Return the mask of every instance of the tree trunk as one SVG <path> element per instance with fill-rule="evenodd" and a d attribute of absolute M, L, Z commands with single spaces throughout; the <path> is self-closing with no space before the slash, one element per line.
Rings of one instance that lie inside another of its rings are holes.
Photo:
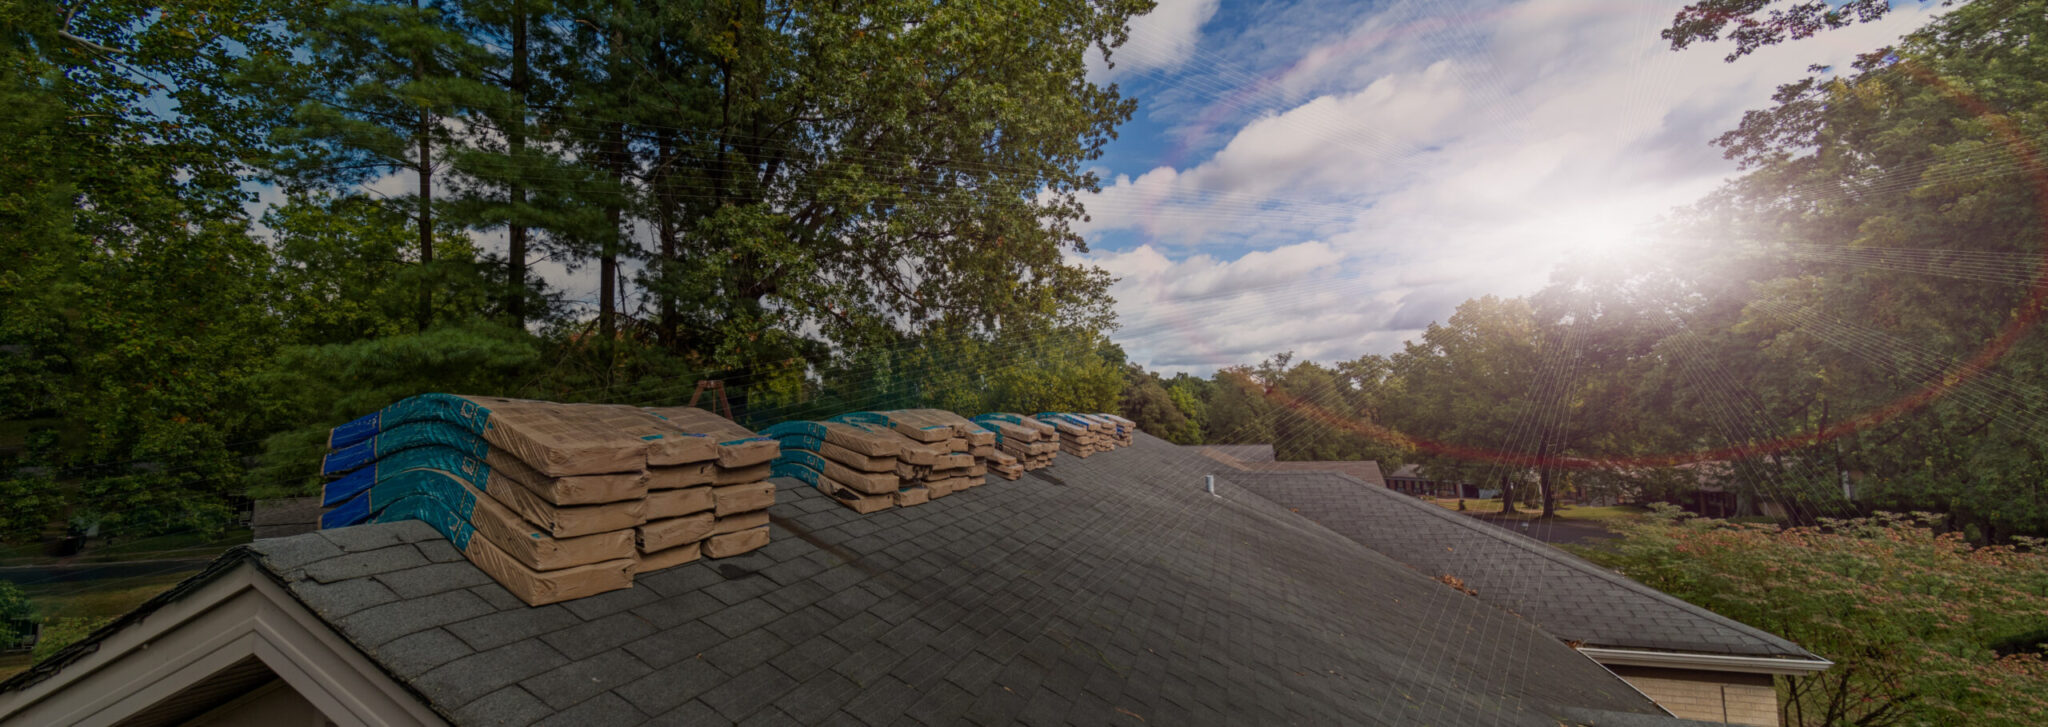
<path fill-rule="evenodd" d="M 523 174 L 522 160 L 525 147 L 526 106 L 530 92 L 527 35 L 527 15 L 524 0 L 515 0 L 511 19 L 512 55 L 511 87 L 517 100 L 515 106 L 517 118 L 507 131 L 509 153 L 513 162 L 514 176 L 510 183 L 509 197 L 514 216 L 519 215 L 526 202 L 526 188 L 519 175 Z M 527 268 L 527 227 L 514 219 L 508 230 L 508 295 L 505 303 L 507 312 L 515 328 L 525 328 L 524 298 Z"/>
<path fill-rule="evenodd" d="M 417 132 L 418 153 L 419 207 L 418 215 L 419 235 L 419 260 L 424 269 L 433 263 L 432 184 L 431 132 L 433 120 L 431 112 L 422 104 Z M 418 298 L 417 325 L 422 332 L 428 329 L 432 321 L 432 289 L 430 276 L 423 276 Z M 413 75 L 416 82 L 423 82 L 425 78 L 424 59 L 415 53 Z M 412 7 L 417 12 L 420 8 L 419 0 L 413 0 Z"/>
<path fill-rule="evenodd" d="M 656 200 L 660 254 L 656 271 L 658 284 L 659 312 L 658 334 L 661 345 L 672 352 L 678 349 L 679 316 L 676 298 L 678 263 L 677 238 L 673 216 L 674 192 L 670 168 L 674 151 L 673 130 L 661 130 L 657 141 L 658 167 L 663 170 L 655 181 L 659 190 Z"/>
<path fill-rule="evenodd" d="M 1549 445 L 1546 440 L 1539 448 L 1538 458 L 1539 474 L 1539 492 L 1541 499 L 1541 517 L 1548 518 L 1555 516 L 1555 496 L 1553 486 L 1553 473 L 1548 463 Z"/>
<path fill-rule="evenodd" d="M 611 234 L 603 239 L 600 253 L 599 336 L 609 348 L 615 340 L 616 334 L 617 259 L 619 242 L 623 237 L 623 214 L 626 198 L 624 122 L 614 123 L 606 143 L 606 161 L 620 196 L 613 203 L 608 212 Z M 610 34 L 613 78 L 609 79 L 615 92 L 623 72 L 623 37 L 617 26 L 624 18 L 615 16 Z M 623 16 L 623 9 L 615 7 L 614 13 Z"/>

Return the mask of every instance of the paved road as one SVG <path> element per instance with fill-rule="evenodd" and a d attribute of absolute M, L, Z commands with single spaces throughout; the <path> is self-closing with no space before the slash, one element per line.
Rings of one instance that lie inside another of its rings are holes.
<path fill-rule="evenodd" d="M 1497 515 L 1481 514 L 1472 514 L 1473 517 L 1547 543 L 1592 544 L 1607 540 L 1616 539 L 1616 535 L 1597 522 L 1556 518 L 1545 521 L 1504 519 Z"/>

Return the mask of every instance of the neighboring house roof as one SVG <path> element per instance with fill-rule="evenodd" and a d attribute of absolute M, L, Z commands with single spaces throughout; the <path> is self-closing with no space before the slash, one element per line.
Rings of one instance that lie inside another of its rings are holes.
<path fill-rule="evenodd" d="M 1313 472 L 1339 472 L 1379 486 L 1387 484 L 1376 461 L 1273 461 L 1272 445 L 1199 445 L 1199 452 L 1207 457 L 1241 471 L 1286 472 L 1306 471 Z M 1264 456 L 1264 459 L 1247 459 L 1237 456 L 1232 452 L 1248 450 L 1252 456 Z"/>
<path fill-rule="evenodd" d="M 1211 444 L 1201 446 L 1205 449 L 1224 455 L 1244 463 L 1263 462 L 1274 462 L 1276 458 L 1274 447 L 1270 444 L 1252 444 L 1230 445 Z"/>
<path fill-rule="evenodd" d="M 1379 487 L 1386 487 L 1386 481 L 1377 462 L 1373 461 L 1324 461 L 1302 462 L 1287 461 L 1289 462 L 1248 463 L 1243 467 L 1245 471 L 1275 473 L 1298 472 L 1326 472 L 1342 474 Z"/>
<path fill-rule="evenodd" d="M 1403 562 L 1430 576 L 1455 576 L 1487 602 L 1518 614 L 1559 638 L 1592 646 L 1820 662 L 1819 658 L 1788 641 L 1661 592 L 1534 540 L 1420 500 L 1333 474 L 1268 474 L 1227 472 L 1220 475 L 1372 549 Z"/>
<path fill-rule="evenodd" d="M 367 525 L 255 543 L 222 558 L 258 567 L 384 671 L 455 723 L 622 724 L 769 719 L 877 724 L 986 722 L 1311 723 L 1558 724 L 1560 720 L 1679 725 L 1618 678 L 1519 618 L 1464 595 L 1227 481 L 1213 498 L 1201 488 L 1214 463 L 1140 433 L 1135 445 L 957 494 L 915 507 L 861 516 L 792 481 L 782 479 L 771 544 L 748 555 L 693 563 L 641 576 L 633 588 L 536 608 L 521 603 L 418 522 Z M 7 693 L 50 677 L 138 616 L 124 620 L 0 687 L 0 717 Z M 194 589 L 190 581 L 157 601 Z"/>
<path fill-rule="evenodd" d="M 1421 473 L 1419 464 L 1405 464 L 1395 470 L 1389 477 L 1400 479 L 1426 479 Z"/>
<path fill-rule="evenodd" d="M 265 500 L 258 500 L 253 503 L 251 523 L 254 539 L 268 539 L 302 534 L 318 530 L 320 514 L 324 511 L 319 497 L 302 497 Z"/>

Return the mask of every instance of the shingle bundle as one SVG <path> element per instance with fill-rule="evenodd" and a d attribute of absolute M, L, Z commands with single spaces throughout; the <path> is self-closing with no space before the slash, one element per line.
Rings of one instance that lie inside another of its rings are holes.
<path fill-rule="evenodd" d="M 997 449 L 997 434 L 975 422 L 953 412 L 936 409 L 915 409 L 884 412 L 894 419 L 921 425 L 943 425 L 952 429 L 954 436 L 950 441 L 953 451 L 961 451 L 959 442 L 965 442 L 966 452 L 974 459 L 965 475 L 968 479 L 967 487 L 979 486 L 986 483 L 986 476 L 995 463 L 991 460 Z"/>
<path fill-rule="evenodd" d="M 912 483 L 921 484 L 926 491 L 922 496 L 927 499 L 938 499 L 981 483 L 983 478 L 969 475 L 976 468 L 967 438 L 950 423 L 936 420 L 929 416 L 899 412 L 856 412 L 833 417 L 834 421 L 864 424 L 870 429 L 896 437 L 900 447 L 897 473 L 901 482 L 908 486 Z"/>
<path fill-rule="evenodd" d="M 892 432 L 854 423 L 830 421 L 825 422 L 793 421 L 780 423 L 762 431 L 778 440 L 781 448 L 773 470 L 775 475 L 798 479 L 822 491 L 841 504 L 863 514 L 903 504 L 919 504 L 929 499 L 921 482 L 913 481 L 908 487 L 898 472 L 904 441 Z"/>
<path fill-rule="evenodd" d="M 661 465 L 650 460 L 648 471 L 648 523 L 638 529 L 643 557 L 654 564 L 649 570 L 695 560 L 686 550 L 696 543 L 704 557 L 718 558 L 741 554 L 765 546 L 769 540 L 767 508 L 775 503 L 775 486 L 767 480 L 779 450 L 777 440 L 756 433 L 720 416 L 692 407 L 665 407 L 640 410 L 672 428 L 677 436 L 693 436 L 710 445 L 711 456 L 675 465 Z"/>
<path fill-rule="evenodd" d="M 988 413 L 973 418 L 976 423 L 995 432 L 998 437 L 998 452 L 1015 458 L 1022 471 L 1035 470 L 1050 466 L 1059 449 L 1056 431 L 1052 425 L 1031 418 L 1009 413 Z"/>
<path fill-rule="evenodd" d="M 1086 424 L 1092 433 L 1096 434 L 1099 448 L 1104 451 L 1130 445 L 1130 439 L 1125 433 L 1123 426 L 1106 414 L 1068 413 L 1069 416 Z"/>
<path fill-rule="evenodd" d="M 1033 416 L 1037 421 L 1052 425 L 1056 431 L 1061 451 L 1074 456 L 1085 458 L 1097 452 L 1107 450 L 1108 446 L 1102 434 L 1096 431 L 1096 425 L 1070 414 L 1057 412 L 1042 412 Z"/>
<path fill-rule="evenodd" d="M 323 493 L 325 528 L 415 518 L 434 525 L 471 560 L 530 605 L 556 602 L 629 586 L 633 575 L 708 556 L 730 555 L 766 544 L 766 508 L 775 498 L 764 463 L 774 456 L 775 442 L 695 409 L 644 410 L 630 407 L 431 394 L 413 397 L 333 430 L 322 469 L 331 479 Z"/>
<path fill-rule="evenodd" d="M 1134 441 L 1134 434 L 1137 430 L 1133 421 L 1115 414 L 1101 413 L 1095 415 L 1107 420 L 1116 425 L 1115 440 L 1118 447 L 1127 447 L 1132 445 Z"/>

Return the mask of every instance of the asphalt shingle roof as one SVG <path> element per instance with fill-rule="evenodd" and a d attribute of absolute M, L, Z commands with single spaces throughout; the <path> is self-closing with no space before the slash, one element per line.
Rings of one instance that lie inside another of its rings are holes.
<path fill-rule="evenodd" d="M 1453 576 L 1478 592 L 1478 599 L 1522 615 L 1556 637 L 1596 646 L 1735 655 L 1814 659 L 1813 655 L 1791 642 L 1665 594 L 1540 542 L 1409 496 L 1336 474 L 1223 472 L 1219 475 L 1363 545 L 1409 565 L 1426 576 Z"/>
<path fill-rule="evenodd" d="M 1199 485 L 1214 462 L 1141 434 L 1136 445 L 973 489 L 921 506 L 859 516 L 794 481 L 782 481 L 770 546 L 740 557 L 692 563 L 641 577 L 632 589 L 536 608 L 519 603 L 420 523 L 362 526 L 254 544 L 250 552 L 300 600 L 444 715 L 464 724 L 629 724 L 709 721 L 865 724 L 1045 723 L 1218 724 L 1315 723 L 1557 724 L 1570 709 L 1658 715 L 1656 707 L 1606 671 L 1530 625 L 1224 482 L 1213 499 Z"/>
<path fill-rule="evenodd" d="M 1208 450 L 1222 454 L 1242 462 L 1270 462 L 1275 461 L 1276 457 L 1273 445 L 1269 444 L 1245 444 L 1241 445 L 1200 445 Z"/>

